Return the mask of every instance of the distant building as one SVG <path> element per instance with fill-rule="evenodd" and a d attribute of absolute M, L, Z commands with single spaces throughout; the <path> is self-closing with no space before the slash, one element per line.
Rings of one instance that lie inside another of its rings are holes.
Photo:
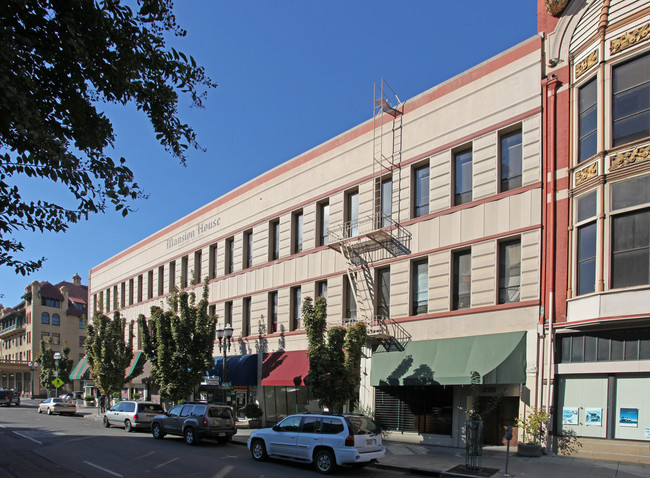
<path fill-rule="evenodd" d="M 15 388 L 27 395 L 32 395 L 32 373 L 34 373 L 33 381 L 34 393 L 39 394 L 38 376 L 39 370 L 34 367 L 34 361 L 40 350 L 40 343 L 43 339 L 53 350 L 60 351 L 66 344 L 70 349 L 69 357 L 76 363 L 84 354 L 85 331 L 84 320 L 87 310 L 88 287 L 81 284 L 81 277 L 75 273 L 71 282 L 64 281 L 54 285 L 48 282 L 34 282 L 25 289 L 24 301 L 12 308 L 0 308 L 0 388 Z"/>

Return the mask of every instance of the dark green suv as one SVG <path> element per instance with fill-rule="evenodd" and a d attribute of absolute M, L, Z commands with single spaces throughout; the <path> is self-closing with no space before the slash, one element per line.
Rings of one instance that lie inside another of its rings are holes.
<path fill-rule="evenodd" d="M 0 390 L 0 405 L 11 406 L 12 404 L 16 406 L 20 405 L 20 395 L 12 390 Z"/>
<path fill-rule="evenodd" d="M 222 443 L 229 442 L 236 433 L 235 418 L 231 407 L 223 405 L 201 402 L 188 402 L 183 404 L 175 406 L 164 414 L 155 416 L 151 422 L 152 435 L 156 439 L 162 439 L 166 434 L 183 436 L 186 444 L 195 445 L 203 438 L 213 438 Z"/>

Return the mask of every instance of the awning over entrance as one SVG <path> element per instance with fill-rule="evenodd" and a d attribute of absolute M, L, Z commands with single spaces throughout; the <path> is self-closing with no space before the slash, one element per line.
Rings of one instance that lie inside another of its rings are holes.
<path fill-rule="evenodd" d="M 75 366 L 71 372 L 69 378 L 72 380 L 88 380 L 90 377 L 90 370 L 89 372 L 90 365 L 85 355 Z"/>
<path fill-rule="evenodd" d="M 226 369 L 227 381 L 234 385 L 257 385 L 257 354 L 249 354 L 238 356 L 229 356 L 226 360 Z M 223 357 L 214 357 L 214 366 L 208 371 L 208 375 L 214 377 L 219 377 L 221 383 L 223 379 Z"/>
<path fill-rule="evenodd" d="M 133 358 L 128 368 L 127 369 L 126 377 L 133 378 L 133 374 L 136 368 L 141 362 L 146 360 L 146 358 L 143 352 L 141 351 L 134 351 L 133 356 Z"/>
<path fill-rule="evenodd" d="M 304 380 L 308 374 L 309 370 L 309 361 L 307 357 L 307 351 L 281 351 L 270 353 L 265 353 L 262 366 L 262 379 L 261 384 L 264 386 L 297 386 L 304 385 Z"/>
<path fill-rule="evenodd" d="M 371 359 L 371 386 L 412 385 L 471 385 L 472 373 L 478 373 L 482 384 L 512 384 L 525 382 L 526 360 L 526 331 L 517 332 L 413 342 L 408 343 L 404 349 L 399 351 L 387 351 L 381 348 L 374 352 Z"/>

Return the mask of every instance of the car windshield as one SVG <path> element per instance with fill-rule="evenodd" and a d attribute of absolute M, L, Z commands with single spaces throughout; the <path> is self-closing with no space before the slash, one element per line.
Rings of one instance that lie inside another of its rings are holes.
<path fill-rule="evenodd" d="M 53 397 L 52 402 L 62 402 L 64 401 L 60 398 L 54 398 Z"/>
<path fill-rule="evenodd" d="M 380 433 L 379 427 L 375 424 L 373 420 L 369 418 L 364 416 L 357 415 L 355 416 L 348 416 L 346 417 L 350 425 L 352 431 L 354 435 L 372 434 L 376 434 Z"/>

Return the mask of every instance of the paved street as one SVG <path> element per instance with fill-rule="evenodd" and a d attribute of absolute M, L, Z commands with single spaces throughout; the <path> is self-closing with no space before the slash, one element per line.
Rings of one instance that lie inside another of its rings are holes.
<path fill-rule="evenodd" d="M 35 402 L 24 400 L 20 407 L 0 407 L 0 476 L 21 478 L 58 477 L 136 477 L 148 476 L 221 477 L 284 477 L 288 474 L 310 476 L 319 476 L 312 468 L 305 465 L 271 461 L 263 463 L 257 463 L 251 459 L 246 447 L 239 444 L 222 445 L 206 439 L 197 447 L 186 446 L 180 438 L 168 437 L 160 441 L 154 440 L 148 432 L 126 433 L 123 429 L 113 428 L 105 429 L 99 420 L 89 419 L 94 410 L 81 408 L 77 417 L 51 416 L 36 413 Z M 340 469 L 337 476 L 395 476 L 405 474 L 399 471 L 370 469 L 358 470 Z"/>

